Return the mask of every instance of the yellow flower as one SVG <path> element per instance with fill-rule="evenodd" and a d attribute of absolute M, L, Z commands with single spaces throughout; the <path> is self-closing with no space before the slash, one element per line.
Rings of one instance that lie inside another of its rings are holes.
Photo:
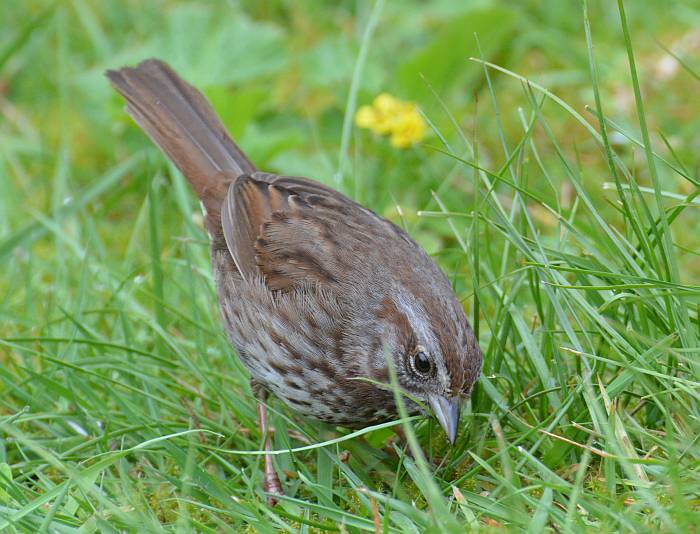
<path fill-rule="evenodd" d="M 392 145 L 398 148 L 405 148 L 423 139 L 426 131 L 426 125 L 422 117 L 414 105 L 410 105 L 410 109 L 406 109 L 395 122 L 391 135 L 390 141 Z"/>
<path fill-rule="evenodd" d="M 371 108 L 374 113 L 373 121 L 369 127 L 374 133 L 381 135 L 391 134 L 392 128 L 392 123 L 400 112 L 401 103 L 392 96 L 386 93 L 382 93 L 375 98 Z"/>
<path fill-rule="evenodd" d="M 393 115 L 400 111 L 402 103 L 390 94 L 386 93 L 381 93 L 374 99 L 373 104 L 374 108 L 379 112 L 383 114 L 389 115 Z"/>
<path fill-rule="evenodd" d="M 376 121 L 376 113 L 374 109 L 370 106 L 365 105 L 358 109 L 355 115 L 355 122 L 358 127 L 366 129 L 372 129 Z"/>
<path fill-rule="evenodd" d="M 355 114 L 355 122 L 358 127 L 370 130 L 377 134 L 390 136 L 390 143 L 397 148 L 405 148 L 422 140 L 426 132 L 426 125 L 415 104 L 408 102 L 404 102 L 387 93 L 382 93 L 375 98 L 371 106 L 361 106 Z"/>

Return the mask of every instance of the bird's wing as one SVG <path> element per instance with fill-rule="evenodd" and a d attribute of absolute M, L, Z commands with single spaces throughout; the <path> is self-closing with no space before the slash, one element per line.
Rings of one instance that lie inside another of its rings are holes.
<path fill-rule="evenodd" d="M 380 233 L 388 223 L 340 193 L 319 183 L 304 178 L 283 176 L 257 172 L 253 174 L 240 176 L 232 183 L 222 206 L 222 226 L 229 250 L 244 276 L 260 273 L 270 289 L 287 291 L 299 285 L 314 284 L 327 285 L 337 283 L 343 272 L 355 267 L 353 251 Z"/>

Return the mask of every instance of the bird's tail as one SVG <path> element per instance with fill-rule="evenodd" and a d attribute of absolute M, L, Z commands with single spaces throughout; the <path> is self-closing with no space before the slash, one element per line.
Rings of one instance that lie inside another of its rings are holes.
<path fill-rule="evenodd" d="M 228 183 L 239 175 L 254 173 L 256 168 L 228 134 L 212 106 L 200 92 L 181 78 L 165 63 L 156 59 L 149 59 L 134 67 L 125 67 L 118 70 L 109 70 L 105 73 L 112 85 L 127 101 L 126 111 L 175 164 L 188 180 L 210 215 L 217 217 L 222 202 L 225 197 Z"/>

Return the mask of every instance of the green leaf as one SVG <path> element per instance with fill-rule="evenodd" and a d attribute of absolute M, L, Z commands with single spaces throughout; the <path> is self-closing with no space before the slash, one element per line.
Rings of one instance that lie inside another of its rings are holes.
<path fill-rule="evenodd" d="M 133 55 L 135 60 L 150 56 L 166 58 L 184 77 L 199 87 L 227 83 L 243 83 L 255 78 L 277 72 L 285 65 L 288 55 L 280 53 L 283 48 L 283 32 L 276 24 L 255 21 L 238 10 L 221 10 L 209 9 L 202 5 L 185 4 L 165 10 L 162 28 L 151 41 L 140 48 Z"/>
<path fill-rule="evenodd" d="M 262 88 L 243 88 L 232 90 L 220 85 L 206 88 L 205 93 L 215 108 L 227 128 L 234 139 L 239 139 L 246 127 L 256 115 L 270 94 Z"/>
<path fill-rule="evenodd" d="M 444 26 L 429 43 L 406 61 L 399 67 L 398 76 L 401 88 L 408 91 L 408 96 L 422 103 L 430 102 L 434 99 L 428 83 L 439 96 L 451 87 L 460 87 L 463 91 L 465 83 L 473 84 L 480 72 L 468 67 L 467 59 L 471 56 L 480 56 L 475 33 L 478 37 L 484 57 L 492 57 L 501 49 L 512 32 L 515 19 L 513 11 L 500 8 L 470 10 Z"/>

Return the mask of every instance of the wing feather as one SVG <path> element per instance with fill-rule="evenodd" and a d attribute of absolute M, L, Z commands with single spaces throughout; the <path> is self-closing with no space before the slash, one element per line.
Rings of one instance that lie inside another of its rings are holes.
<path fill-rule="evenodd" d="M 376 216 L 335 190 L 308 179 L 257 172 L 237 177 L 230 187 L 222 208 L 222 226 L 228 248 L 243 276 L 259 274 L 263 276 L 270 289 L 288 291 L 300 285 L 317 284 L 326 285 L 338 282 L 342 261 L 342 250 L 332 231 L 343 212 L 353 211 L 355 218 L 371 217 L 376 220 Z"/>

